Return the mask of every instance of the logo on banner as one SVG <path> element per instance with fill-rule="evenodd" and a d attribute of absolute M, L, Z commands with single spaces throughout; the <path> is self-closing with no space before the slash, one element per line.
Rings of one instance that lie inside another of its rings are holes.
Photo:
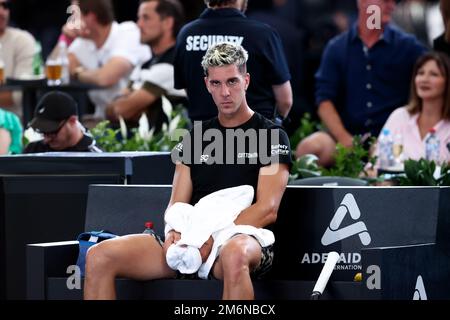
<path fill-rule="evenodd" d="M 360 220 L 361 213 L 353 195 L 349 193 L 345 195 L 342 201 L 324 234 L 321 240 L 322 245 L 327 246 L 347 238 L 358 235 L 363 245 L 366 246 L 371 243 L 371 237 L 364 222 L 360 221 L 354 223 L 348 226 L 341 228 L 342 221 L 348 213 L 353 220 Z"/>
<path fill-rule="evenodd" d="M 413 300 L 428 300 L 427 297 L 423 280 L 421 275 L 419 275 L 416 282 L 415 291 L 414 293 Z"/>

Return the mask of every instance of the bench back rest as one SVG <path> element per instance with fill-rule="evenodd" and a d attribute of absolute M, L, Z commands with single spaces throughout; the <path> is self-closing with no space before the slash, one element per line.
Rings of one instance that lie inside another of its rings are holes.
<path fill-rule="evenodd" d="M 164 213 L 170 198 L 172 186 L 135 186 L 113 185 L 91 185 L 89 189 L 86 215 L 85 226 L 85 231 L 102 230 L 108 230 L 119 235 L 123 235 L 144 232 L 144 223 L 151 220 L 154 224 L 154 229 L 159 235 L 163 235 L 164 227 Z"/>

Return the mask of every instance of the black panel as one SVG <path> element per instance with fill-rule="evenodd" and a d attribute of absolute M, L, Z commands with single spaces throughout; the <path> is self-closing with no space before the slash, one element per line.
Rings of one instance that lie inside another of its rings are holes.
<path fill-rule="evenodd" d="M 332 276 L 334 280 L 352 281 L 355 275 L 361 271 L 361 249 L 369 247 L 392 246 L 397 246 L 436 242 L 436 230 L 439 207 L 439 188 L 391 188 L 369 187 L 358 188 L 338 187 L 293 187 L 287 187 L 279 212 L 279 216 L 275 228 L 276 235 L 274 268 L 271 276 L 277 279 L 287 279 L 312 280 L 317 278 L 325 260 L 325 254 L 331 251 L 336 251 L 341 254 L 341 260 Z M 334 235 L 338 238 L 341 233 L 342 239 L 328 244 L 322 244 L 321 240 L 339 208 L 345 212 L 345 216 Z M 363 244 L 358 232 L 347 237 L 342 235 L 345 228 L 352 228 L 357 222 L 360 226 L 364 226 L 370 236 L 370 243 Z M 361 215 L 359 219 L 353 220 L 350 215 L 343 201 L 346 197 L 354 200 Z"/>
<path fill-rule="evenodd" d="M 413 300 L 416 291 L 421 300 L 450 300 L 450 257 L 442 252 L 435 244 L 427 245 L 410 246 L 389 248 L 383 248 L 363 250 L 364 264 L 364 269 L 371 265 L 379 266 L 381 273 L 381 288 L 369 290 L 364 284 L 363 288 L 367 297 L 388 300 Z"/>
<path fill-rule="evenodd" d="M 138 187 L 130 186 L 90 186 L 85 228 L 86 231 L 99 230 L 109 230 L 117 234 L 122 235 L 136 233 L 140 233 L 144 231 L 144 225 L 146 221 L 153 221 L 155 230 L 159 235 L 163 235 L 164 229 L 164 213 L 170 199 L 171 191 L 171 187 L 148 187 L 142 186 Z"/>
<path fill-rule="evenodd" d="M 25 272 L 25 251 L 27 243 L 38 243 L 55 241 L 74 240 L 78 234 L 82 232 L 84 227 L 88 186 L 94 183 L 106 183 L 115 184 L 122 183 L 119 176 L 94 175 L 66 176 L 23 176 L 17 177 L 11 176 L 3 178 L 5 203 L 4 210 L 5 250 L 1 252 L 6 258 L 6 286 L 8 299 L 24 299 L 26 279 Z"/>

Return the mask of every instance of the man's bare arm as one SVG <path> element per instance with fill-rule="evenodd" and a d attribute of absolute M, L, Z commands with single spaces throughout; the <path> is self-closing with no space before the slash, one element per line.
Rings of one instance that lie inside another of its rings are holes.
<path fill-rule="evenodd" d="M 133 66 L 127 59 L 120 57 L 112 57 L 106 64 L 99 68 L 94 70 L 89 70 L 76 68 L 72 71 L 74 76 L 81 82 L 89 83 L 97 85 L 103 87 L 109 87 L 114 85 L 120 81 L 120 79 L 127 75 L 132 70 Z"/>
<path fill-rule="evenodd" d="M 334 105 L 329 99 L 320 103 L 318 110 L 318 114 L 321 119 L 332 135 L 336 140 L 346 147 L 351 147 L 353 138 L 351 134 L 347 131 L 343 124 L 341 119 Z"/>
<path fill-rule="evenodd" d="M 289 178 L 289 172 L 287 164 L 273 164 L 271 165 L 260 169 L 256 194 L 256 202 L 248 208 L 242 211 L 235 221 L 235 224 L 240 225 L 251 225 L 258 228 L 266 226 L 276 221 L 278 209 Z"/>
<path fill-rule="evenodd" d="M 10 133 L 6 130 L 2 128 L 0 128 L 0 155 L 8 154 L 10 145 L 12 140 L 11 137 Z"/>
<path fill-rule="evenodd" d="M 290 81 L 288 81 L 280 85 L 276 85 L 272 86 L 272 89 L 274 93 L 276 102 L 276 106 L 279 113 L 283 118 L 287 117 L 289 113 L 293 103 L 293 98 L 292 89 Z"/>
<path fill-rule="evenodd" d="M 190 202 L 192 195 L 192 190 L 193 190 L 191 177 L 190 172 L 190 168 L 184 164 L 178 163 L 176 166 L 173 180 L 173 184 L 171 197 L 169 202 L 168 207 L 172 206 L 175 202 L 191 203 Z"/>
<path fill-rule="evenodd" d="M 192 193 L 192 183 L 190 173 L 190 168 L 182 163 L 176 165 L 172 187 L 172 192 L 170 200 L 168 206 L 168 208 L 177 202 L 189 203 L 191 199 Z M 174 230 L 170 230 L 167 234 L 163 248 L 165 254 L 172 243 L 176 243 L 182 235 Z"/>
<path fill-rule="evenodd" d="M 150 92 L 143 89 L 138 89 L 127 95 L 119 98 L 114 101 L 108 108 L 111 108 L 113 113 L 117 116 L 121 116 L 125 119 L 130 119 L 135 117 L 139 115 L 149 106 L 155 102 L 158 97 Z"/>
<path fill-rule="evenodd" d="M 73 53 L 69 53 L 68 55 L 69 65 L 69 71 L 71 76 L 73 76 L 75 74 L 75 70 L 79 67 L 81 66 L 81 65 L 78 59 Z"/>

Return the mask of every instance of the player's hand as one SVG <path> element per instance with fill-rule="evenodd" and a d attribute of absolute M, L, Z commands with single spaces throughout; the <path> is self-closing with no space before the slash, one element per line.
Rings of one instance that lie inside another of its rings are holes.
<path fill-rule="evenodd" d="M 199 250 L 202 258 L 202 262 L 205 262 L 209 256 L 211 252 L 213 245 L 214 241 L 212 237 L 210 237 L 202 246 Z"/>
<path fill-rule="evenodd" d="M 168 249 L 172 244 L 176 244 L 180 239 L 181 237 L 181 233 L 174 231 L 176 230 L 172 230 L 170 231 L 169 231 L 166 237 L 165 241 L 163 245 L 164 254 L 166 255 Z"/>

